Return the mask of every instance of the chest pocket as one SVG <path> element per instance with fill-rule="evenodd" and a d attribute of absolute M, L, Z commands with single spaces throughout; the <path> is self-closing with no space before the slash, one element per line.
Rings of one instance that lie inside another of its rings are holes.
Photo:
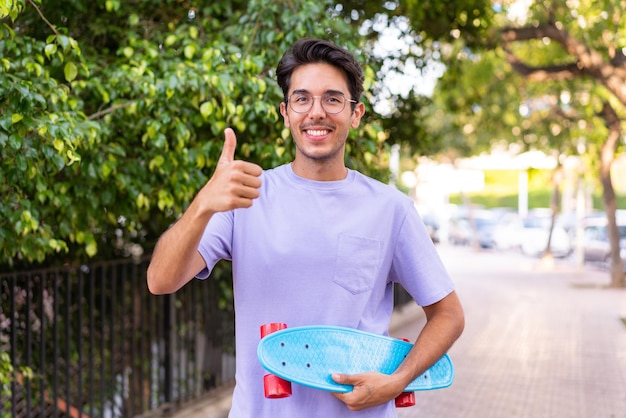
<path fill-rule="evenodd" d="M 378 240 L 345 234 L 340 234 L 337 251 L 333 281 L 337 284 L 355 295 L 361 293 L 371 290 L 374 285 L 379 267 L 382 254 L 383 242 Z"/>

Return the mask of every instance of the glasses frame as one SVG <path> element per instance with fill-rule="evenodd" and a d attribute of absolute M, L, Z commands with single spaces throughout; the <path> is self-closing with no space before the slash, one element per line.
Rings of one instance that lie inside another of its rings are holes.
<path fill-rule="evenodd" d="M 331 91 L 333 92 L 326 92 L 321 95 L 313 95 L 307 92 L 300 91 L 296 91 L 291 94 L 285 101 L 289 108 L 296 113 L 300 114 L 304 114 L 310 112 L 313 107 L 315 103 L 315 98 L 320 98 L 320 102 L 321 106 L 325 113 L 330 114 L 338 114 L 345 110 L 346 103 L 350 102 L 352 107 L 352 105 L 358 103 L 358 101 L 351 99 L 347 98 L 343 92 Z M 338 111 L 334 112 L 329 112 L 324 106 L 324 101 L 321 99 L 325 96 L 329 95 L 340 95 L 344 100 L 342 109 Z M 309 108 L 305 111 L 300 111 L 293 108 L 291 98 L 295 95 L 309 96 L 312 100 Z"/>

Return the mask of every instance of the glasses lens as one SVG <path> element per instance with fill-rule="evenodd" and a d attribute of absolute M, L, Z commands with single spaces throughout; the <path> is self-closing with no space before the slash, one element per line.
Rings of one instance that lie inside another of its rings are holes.
<path fill-rule="evenodd" d="M 322 107 L 326 113 L 333 114 L 339 113 L 344 109 L 346 100 L 342 94 L 338 93 L 326 93 L 321 96 L 314 96 L 307 93 L 295 93 L 290 96 L 288 102 L 292 110 L 298 113 L 305 113 L 310 111 L 313 106 L 315 98 L 320 98 Z"/>
<path fill-rule="evenodd" d="M 293 93 L 289 99 L 289 104 L 294 111 L 300 113 L 304 113 L 308 112 L 311 108 L 313 104 L 313 98 L 311 95 L 307 94 Z"/>
<path fill-rule="evenodd" d="M 338 113 L 342 111 L 345 105 L 345 98 L 342 94 L 330 93 L 326 93 L 321 97 L 322 102 L 322 106 L 327 113 Z"/>

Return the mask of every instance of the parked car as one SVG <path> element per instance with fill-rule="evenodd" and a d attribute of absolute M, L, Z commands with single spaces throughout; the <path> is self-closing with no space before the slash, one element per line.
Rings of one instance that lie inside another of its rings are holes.
<path fill-rule="evenodd" d="M 452 218 L 449 223 L 448 239 L 451 244 L 458 245 L 470 245 L 475 237 L 479 245 L 483 248 L 492 248 L 494 244 L 493 241 L 493 231 L 497 223 L 497 219 L 492 212 L 488 210 L 481 209 L 473 211 L 471 215 L 469 214 Z M 474 224 L 472 227 L 472 220 Z"/>
<path fill-rule="evenodd" d="M 597 216 L 597 217 L 586 218 L 584 228 L 584 241 L 583 248 L 584 260 L 587 262 L 598 262 L 608 266 L 610 262 L 610 245 L 608 237 L 607 224 L 606 216 Z M 624 263 L 624 269 L 626 273 L 626 216 L 617 216 L 617 223 L 620 239 L 620 256 Z"/>
<path fill-rule="evenodd" d="M 494 247 L 501 250 L 518 249 L 524 254 L 531 256 L 540 256 L 545 252 L 549 238 L 552 213 L 550 209 L 546 208 L 532 209 L 526 217 L 522 217 L 515 213 L 508 213 L 503 216 L 494 229 L 493 234 Z M 572 249 L 570 238 L 565 229 L 557 222 L 552 231 L 550 250 L 553 256 L 558 257 L 566 257 L 571 253 Z"/>

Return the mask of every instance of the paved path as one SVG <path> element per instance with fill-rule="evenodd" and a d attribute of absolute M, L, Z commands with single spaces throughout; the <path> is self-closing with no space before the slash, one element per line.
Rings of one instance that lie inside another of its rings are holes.
<path fill-rule="evenodd" d="M 399 418 L 471 417 L 490 418 L 626 418 L 626 323 L 626 290 L 609 289 L 604 286 L 609 280 L 607 272 L 581 271 L 558 260 L 553 267 L 542 265 L 541 261 L 516 255 L 482 252 L 443 246 L 440 251 L 455 281 L 466 312 L 466 328 L 463 335 L 450 352 L 456 367 L 455 384 L 444 390 L 417 393 L 417 406 L 399 410 Z M 395 331 L 415 337 L 420 325 L 411 325 Z"/>
<path fill-rule="evenodd" d="M 607 289 L 608 273 L 589 270 L 582 271 L 561 260 L 551 265 L 515 254 L 474 251 L 468 248 L 441 246 L 439 250 L 456 283 L 466 314 L 466 328 L 461 338 L 450 351 L 456 370 L 455 383 L 448 389 L 416 393 L 417 406 L 398 410 L 398 418 L 626 418 L 626 319 L 626 290 Z M 197 418 L 225 418 L 230 401 L 228 389 L 219 396 L 180 412 L 176 417 Z M 393 336 L 415 339 L 423 323 L 423 315 L 418 308 L 408 307 L 395 316 L 392 331 Z"/>

